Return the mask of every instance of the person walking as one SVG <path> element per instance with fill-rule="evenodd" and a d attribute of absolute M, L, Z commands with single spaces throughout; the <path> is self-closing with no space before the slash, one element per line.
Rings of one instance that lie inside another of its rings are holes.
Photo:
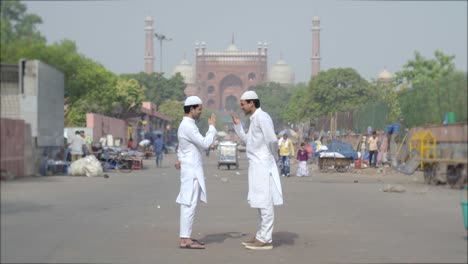
<path fill-rule="evenodd" d="M 273 248 L 272 239 L 272 235 L 274 224 L 274 205 L 283 205 L 283 195 L 278 170 L 276 163 L 278 160 L 278 145 L 273 123 L 271 117 L 260 108 L 260 101 L 257 94 L 253 91 L 247 91 L 240 97 L 240 107 L 246 115 L 250 115 L 250 126 L 247 133 L 245 133 L 241 123 L 240 118 L 231 112 L 232 120 L 233 118 L 235 132 L 246 145 L 246 155 L 249 161 L 248 174 L 248 193 L 247 198 L 248 202 L 252 208 L 257 208 L 259 217 L 256 234 L 251 240 L 242 242 L 246 249 L 255 250 L 269 250 Z"/>
<path fill-rule="evenodd" d="M 290 175 L 290 158 L 295 156 L 294 155 L 294 147 L 292 142 L 288 137 L 287 133 L 284 133 L 282 138 L 278 141 L 280 160 L 281 176 L 284 176 L 289 177 Z"/>
<path fill-rule="evenodd" d="M 378 146 L 377 143 L 378 140 L 376 136 L 376 132 L 375 131 L 371 134 L 373 135 L 368 139 L 369 160 L 369 167 L 376 167 L 376 162 Z"/>
<path fill-rule="evenodd" d="M 81 158 L 82 158 L 84 151 L 82 151 L 86 148 L 86 144 L 85 141 L 81 135 L 80 131 L 76 130 L 78 131 L 75 131 L 75 135 L 71 140 L 68 145 L 68 146 L 71 150 L 70 149 L 71 159 L 72 162 Z"/>
<path fill-rule="evenodd" d="M 297 171 L 296 176 L 301 177 L 305 176 L 309 176 L 309 171 L 307 165 L 308 158 L 309 156 L 307 151 L 305 148 L 306 144 L 302 142 L 296 156 L 298 161 L 298 167 Z"/>
<path fill-rule="evenodd" d="M 165 145 L 162 139 L 160 134 L 158 134 L 156 135 L 156 139 L 153 143 L 153 150 L 155 154 L 156 164 L 157 167 L 159 167 L 162 165 L 163 153 L 165 149 Z"/>
<path fill-rule="evenodd" d="M 198 96 L 189 96 L 184 103 L 184 116 L 182 121 L 179 126 L 177 134 L 179 143 L 177 152 L 178 160 L 175 165 L 176 169 L 180 169 L 180 191 L 177 197 L 176 202 L 180 204 L 180 242 L 179 247 L 186 249 L 206 249 L 203 242 L 191 238 L 192 228 L 198 200 L 207 203 L 207 194 L 205 184 L 205 179 L 203 169 L 202 151 L 206 150 L 213 142 L 216 132 L 215 126 L 216 122 L 216 115 L 212 114 L 208 121 L 209 128 L 204 138 L 201 134 L 194 121 L 199 119 L 203 110 L 202 101 Z"/>

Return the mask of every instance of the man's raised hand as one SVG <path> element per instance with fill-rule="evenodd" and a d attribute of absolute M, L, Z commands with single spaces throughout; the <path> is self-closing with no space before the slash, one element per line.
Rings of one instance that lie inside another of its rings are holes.
<path fill-rule="evenodd" d="M 211 125 L 215 126 L 216 124 L 216 115 L 213 113 L 212 113 L 210 118 L 208 120 L 208 124 Z"/>
<path fill-rule="evenodd" d="M 231 114 L 230 112 L 233 121 L 235 125 L 236 123 L 236 125 L 240 124 L 240 119 L 239 117 L 235 115 L 233 111 L 231 111 Z"/>

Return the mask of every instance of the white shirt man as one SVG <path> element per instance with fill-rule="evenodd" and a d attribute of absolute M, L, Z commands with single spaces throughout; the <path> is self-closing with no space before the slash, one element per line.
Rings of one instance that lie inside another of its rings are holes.
<path fill-rule="evenodd" d="M 240 139 L 246 143 L 246 153 L 249 161 L 248 178 L 249 187 L 247 200 L 252 208 L 257 208 L 259 212 L 260 217 L 255 237 L 251 240 L 242 243 L 247 249 L 258 250 L 272 249 L 272 236 L 274 220 L 274 211 L 273 206 L 283 204 L 282 188 L 276 163 L 278 159 L 278 144 L 272 120 L 270 116 L 260 108 L 260 102 L 257 94 L 253 91 L 247 91 L 242 95 L 240 105 L 245 114 L 250 114 L 250 126 L 247 134 L 245 133 L 238 117 L 231 113 L 235 125 L 234 128 Z"/>
<path fill-rule="evenodd" d="M 193 221 L 197 204 L 199 199 L 206 203 L 207 199 L 203 168 L 202 151 L 206 151 L 213 142 L 216 131 L 214 126 L 216 122 L 216 117 L 213 113 L 208 121 L 209 128 L 204 138 L 200 133 L 194 121 L 200 117 L 202 110 L 202 102 L 200 98 L 196 96 L 189 96 L 184 103 L 184 109 L 185 115 L 178 129 L 178 139 L 179 143 L 177 153 L 178 157 L 178 161 L 175 166 L 181 170 L 180 180 L 181 182 L 179 195 L 175 201 L 181 205 L 180 214 L 180 248 L 197 249 L 204 249 L 205 247 L 203 242 L 191 238 Z"/>
<path fill-rule="evenodd" d="M 80 134 L 80 132 L 76 130 L 75 135 L 71 140 L 68 145 L 70 149 L 71 159 L 72 162 L 81 158 L 83 154 L 83 149 L 85 146 L 85 141 Z"/>

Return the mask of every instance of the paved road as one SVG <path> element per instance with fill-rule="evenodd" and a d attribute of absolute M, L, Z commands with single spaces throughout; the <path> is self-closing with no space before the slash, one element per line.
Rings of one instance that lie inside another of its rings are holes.
<path fill-rule="evenodd" d="M 414 262 L 465 263 L 467 259 L 467 234 L 463 225 L 460 203 L 460 191 L 441 186 L 428 186 L 423 183 L 420 175 L 410 176 L 386 173 L 373 169 L 361 170 L 357 173 L 320 173 L 315 170 L 310 178 L 282 178 L 285 205 L 276 208 L 276 222 L 273 236 L 275 248 L 271 251 L 258 252 L 244 249 L 239 242 L 251 237 L 255 229 L 257 218 L 256 210 L 249 208 L 246 202 L 247 177 L 246 172 L 247 162 L 241 153 L 239 169 L 217 169 L 217 152 L 205 160 L 209 204 L 201 204 L 197 212 L 193 236 L 207 241 L 207 250 L 186 250 L 178 248 L 178 226 L 179 208 L 175 201 L 179 185 L 178 171 L 173 169 L 174 155 L 166 155 L 163 168 L 155 168 L 154 160 L 145 160 L 144 169 L 127 174 L 111 173 L 109 179 L 80 177 L 56 176 L 23 179 L 1 183 L 1 262 L 163 263 L 383 263 Z M 405 189 L 405 193 L 383 192 L 387 184 L 399 184 Z"/>

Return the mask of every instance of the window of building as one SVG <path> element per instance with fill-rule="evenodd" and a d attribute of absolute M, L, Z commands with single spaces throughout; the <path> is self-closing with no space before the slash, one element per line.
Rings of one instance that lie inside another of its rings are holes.
<path fill-rule="evenodd" d="M 210 94 L 214 93 L 214 89 L 215 91 L 214 86 L 209 86 L 208 89 L 208 93 Z"/>
<path fill-rule="evenodd" d="M 255 80 L 256 76 L 255 74 L 251 72 L 251 73 L 248 74 L 248 80 L 251 81 Z"/>
<path fill-rule="evenodd" d="M 212 99 L 211 98 L 208 102 L 208 106 L 213 106 L 215 103 L 216 102 Z"/>
<path fill-rule="evenodd" d="M 210 72 L 208 74 L 208 80 L 210 80 L 214 79 L 215 76 L 214 73 Z"/>

